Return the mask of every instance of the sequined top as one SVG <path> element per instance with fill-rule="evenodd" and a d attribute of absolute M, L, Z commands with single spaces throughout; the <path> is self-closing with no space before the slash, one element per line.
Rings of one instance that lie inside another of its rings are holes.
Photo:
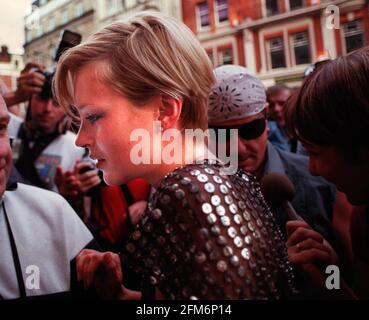
<path fill-rule="evenodd" d="M 125 247 L 123 254 L 123 262 L 135 271 L 143 274 L 168 299 L 254 299 L 281 298 L 293 290 L 293 274 L 279 230 L 275 226 L 272 216 L 264 201 L 257 183 L 253 177 L 241 171 L 233 175 L 221 175 L 221 164 L 207 161 L 201 164 L 188 165 L 172 172 L 163 180 L 150 200 L 146 211 Z"/>

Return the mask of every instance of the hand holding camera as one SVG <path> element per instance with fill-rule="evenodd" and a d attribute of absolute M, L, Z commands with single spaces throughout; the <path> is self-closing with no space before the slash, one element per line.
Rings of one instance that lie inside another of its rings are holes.
<path fill-rule="evenodd" d="M 57 62 L 62 54 L 67 50 L 72 47 L 79 44 L 81 41 L 81 35 L 77 33 L 67 30 L 62 30 L 58 46 L 55 52 L 54 61 Z M 37 90 L 37 91 L 43 99 L 47 99 L 52 97 L 52 81 L 55 71 L 50 72 L 46 71 L 38 65 L 33 64 L 36 68 L 33 70 L 37 72 L 31 73 L 36 77 L 35 80 L 42 77 L 44 79 L 42 83 L 38 82 L 36 83 L 41 86 L 41 90 Z M 29 83 L 33 83 L 33 79 L 28 79 Z"/>
<path fill-rule="evenodd" d="M 78 160 L 74 168 L 74 171 L 76 178 L 79 182 L 79 188 L 78 186 L 79 191 L 83 194 L 88 194 L 89 190 L 98 185 L 102 182 L 98 174 L 98 170 L 94 167 L 92 165 L 90 161 L 86 161 L 80 162 Z"/>
<path fill-rule="evenodd" d="M 100 184 L 101 180 L 98 174 L 98 170 L 91 166 L 91 162 L 85 161 L 77 161 L 77 162 L 73 170 L 69 170 L 65 171 L 59 166 L 56 173 L 55 178 L 55 182 L 58 187 L 59 192 L 64 196 L 71 196 L 75 197 L 78 196 L 85 195 L 94 187 Z"/>
<path fill-rule="evenodd" d="M 46 80 L 42 70 L 45 68 L 43 66 L 36 63 L 28 63 L 25 67 L 21 72 L 21 74 L 17 80 L 17 90 L 9 92 L 3 95 L 4 98 L 8 107 L 24 102 L 30 99 L 33 94 L 37 94 L 41 93 Z M 36 70 L 41 72 L 35 72 Z"/>
<path fill-rule="evenodd" d="M 79 196 L 79 182 L 76 178 L 73 171 L 69 170 L 64 171 L 61 167 L 62 166 L 58 166 L 56 172 L 54 179 L 55 183 L 57 186 L 60 194 L 65 197 L 75 197 Z"/>
<path fill-rule="evenodd" d="M 34 72 L 34 70 L 44 70 L 43 66 L 36 63 L 27 63 L 26 67 L 22 70 L 19 78 L 17 79 L 18 83 L 16 92 L 17 96 L 24 101 L 28 100 L 32 94 L 41 92 L 43 86 L 46 79 L 44 75 L 40 72 Z"/>

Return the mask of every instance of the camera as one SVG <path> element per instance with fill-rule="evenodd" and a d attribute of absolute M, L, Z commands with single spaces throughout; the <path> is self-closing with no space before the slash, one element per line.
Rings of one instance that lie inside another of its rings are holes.
<path fill-rule="evenodd" d="M 57 63 L 63 52 L 79 44 L 82 38 L 80 34 L 69 30 L 62 30 L 60 35 L 59 42 L 58 46 L 55 53 L 54 60 Z M 55 71 L 51 72 L 37 69 L 35 71 L 43 74 L 46 79 L 43 86 L 40 94 L 41 98 L 46 99 L 52 97 L 52 81 Z"/>
<path fill-rule="evenodd" d="M 82 169 L 79 170 L 79 174 L 83 174 L 84 173 L 95 169 L 95 166 L 94 168 L 91 164 L 91 166 L 87 166 L 82 168 Z"/>
<path fill-rule="evenodd" d="M 81 160 L 81 162 L 87 162 L 91 164 L 89 166 L 84 167 L 79 170 L 79 174 L 82 174 L 88 171 L 94 170 L 96 168 L 95 165 L 95 161 L 93 160 L 89 157 L 87 149 L 84 155 Z"/>
<path fill-rule="evenodd" d="M 79 44 L 80 44 L 82 37 L 79 33 L 73 32 L 69 30 L 62 30 L 60 36 L 59 45 L 58 45 L 54 58 L 54 62 L 58 62 L 63 52 Z"/>
<path fill-rule="evenodd" d="M 39 95 L 43 99 L 47 99 L 51 97 L 52 95 L 52 80 L 55 72 L 51 72 L 38 70 L 36 71 L 42 73 L 45 77 L 45 81 L 43 85 L 42 90 Z"/>

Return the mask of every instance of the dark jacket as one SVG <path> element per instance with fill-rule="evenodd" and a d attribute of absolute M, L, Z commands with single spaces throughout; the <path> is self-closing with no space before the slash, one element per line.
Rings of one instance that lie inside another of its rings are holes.
<path fill-rule="evenodd" d="M 321 177 L 312 176 L 309 172 L 308 165 L 309 160 L 308 157 L 280 150 L 276 148 L 270 143 L 268 143 L 267 150 L 267 160 L 264 171 L 264 175 L 275 172 L 287 175 L 295 187 L 295 196 L 291 202 L 292 205 L 296 211 L 312 228 L 318 232 L 329 241 L 332 240 L 331 226 L 336 190 L 334 186 Z M 277 223 L 281 229 L 282 233 L 286 236 L 286 231 L 285 226 L 288 219 L 281 206 L 276 208 L 271 208 Z"/>

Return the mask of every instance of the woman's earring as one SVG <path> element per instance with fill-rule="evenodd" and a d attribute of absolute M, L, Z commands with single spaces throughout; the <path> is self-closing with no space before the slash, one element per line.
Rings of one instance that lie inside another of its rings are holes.
<path fill-rule="evenodd" d="M 160 127 L 160 131 L 163 132 L 164 130 L 164 129 L 161 125 Z"/>

